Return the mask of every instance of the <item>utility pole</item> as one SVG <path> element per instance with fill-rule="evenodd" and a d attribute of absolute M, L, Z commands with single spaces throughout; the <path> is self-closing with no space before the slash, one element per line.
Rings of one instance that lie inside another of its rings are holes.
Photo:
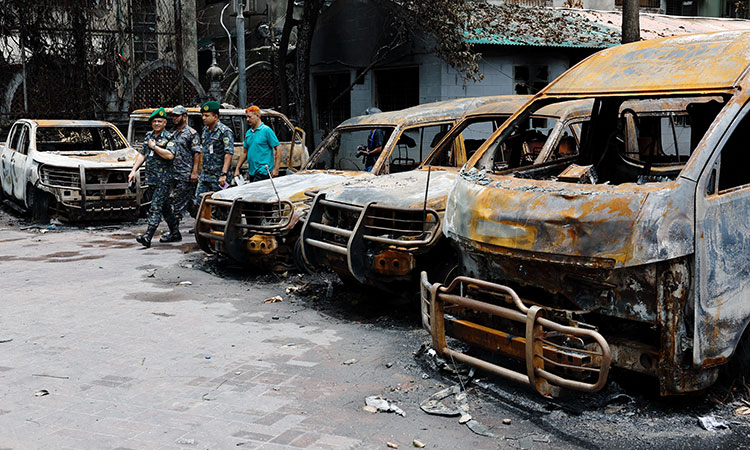
<path fill-rule="evenodd" d="M 245 0 L 236 0 L 236 10 L 237 14 L 236 21 L 236 35 L 238 59 L 238 89 L 239 107 L 242 109 L 246 108 L 247 104 L 247 97 L 245 47 L 245 36 L 244 13 Z"/>
<path fill-rule="evenodd" d="M 622 19 L 622 43 L 624 44 L 632 42 L 636 42 L 640 40 L 640 33 L 639 14 L 640 0 L 623 0 Z"/>

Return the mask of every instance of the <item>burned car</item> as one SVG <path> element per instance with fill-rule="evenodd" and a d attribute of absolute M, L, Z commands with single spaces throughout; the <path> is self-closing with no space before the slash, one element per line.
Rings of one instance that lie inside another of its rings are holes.
<path fill-rule="evenodd" d="M 457 257 L 454 250 L 442 236 L 441 227 L 446 199 L 461 166 L 500 125 L 528 101 L 530 96 L 508 96 L 505 101 L 483 106 L 467 114 L 440 142 L 417 170 L 349 182 L 321 190 L 316 197 L 302 232 L 303 255 L 310 266 L 329 266 L 342 277 L 383 289 L 407 294 L 417 287 L 417 275 L 422 268 L 438 279 L 445 279 L 455 270 Z M 574 101 L 551 105 L 538 111 L 517 128 L 514 139 L 508 140 L 509 158 L 528 164 L 539 158 L 558 158 L 577 151 L 582 123 L 586 121 L 591 108 L 591 101 Z"/>
<path fill-rule="evenodd" d="M 272 109 L 261 109 L 261 120 L 273 130 L 279 140 L 281 157 L 280 174 L 295 172 L 303 167 L 309 158 L 309 154 L 305 143 L 305 132 L 300 127 L 295 127 L 285 115 Z M 244 109 L 235 108 L 224 108 L 219 111 L 220 120 L 232 129 L 234 134 L 234 152 L 232 165 L 235 166 L 243 149 L 243 142 L 248 126 Z M 136 109 L 130 116 L 128 130 L 128 139 L 136 148 L 142 144 L 142 140 L 146 133 L 152 130 L 148 119 L 156 108 Z M 188 110 L 188 124 L 200 133 L 204 126 L 201 117 L 200 108 L 191 106 Z M 171 122 L 167 123 L 167 129 L 171 128 Z M 171 113 L 171 108 L 166 108 L 167 113 Z"/>
<path fill-rule="evenodd" d="M 605 385 L 611 365 L 656 378 L 662 396 L 701 390 L 715 382 L 720 367 L 730 362 L 747 369 L 750 355 L 746 330 L 750 317 L 750 258 L 744 250 L 750 243 L 747 218 L 750 202 L 750 172 L 745 167 L 745 145 L 750 128 L 749 32 L 723 32 L 649 40 L 607 49 L 585 59 L 547 86 L 480 148 L 457 179 L 447 203 L 443 231 L 459 248 L 461 275 L 446 286 L 422 274 L 423 323 L 432 335 L 433 346 L 442 355 L 535 387 L 541 393 L 552 397 L 562 389 L 597 391 Z M 583 126 L 578 154 L 518 169 L 508 168 L 501 145 L 516 125 L 546 105 L 581 98 L 594 100 L 589 123 Z M 624 104 L 635 100 L 683 102 L 684 112 L 667 111 L 639 114 Z M 508 358 L 486 358 L 449 349 L 447 335 Z"/>
<path fill-rule="evenodd" d="M 499 101 L 503 97 L 483 97 L 431 103 L 398 111 L 378 113 L 349 119 L 334 129 L 318 147 L 303 170 L 288 176 L 246 184 L 204 196 L 196 222 L 196 239 L 203 251 L 228 255 L 239 262 L 267 269 L 286 269 L 293 263 L 301 267 L 305 267 L 298 241 L 299 232 L 306 217 L 315 191 L 359 178 L 373 178 L 378 175 L 415 169 L 438 142 L 464 113 L 483 105 Z M 362 147 L 367 144 L 376 130 L 383 135 L 384 144 L 371 169 L 366 171 L 367 158 L 362 156 Z"/>
<path fill-rule="evenodd" d="M 117 128 L 108 122 L 76 120 L 35 120 L 21 119 L 13 124 L 1 154 L 2 187 L 0 193 L 31 211 L 35 220 L 46 220 L 50 211 L 63 219 L 72 220 L 114 218 L 137 219 L 141 208 L 149 203 L 144 193 L 144 187 L 138 182 L 132 189 L 128 189 L 128 176 L 137 154 Z"/>

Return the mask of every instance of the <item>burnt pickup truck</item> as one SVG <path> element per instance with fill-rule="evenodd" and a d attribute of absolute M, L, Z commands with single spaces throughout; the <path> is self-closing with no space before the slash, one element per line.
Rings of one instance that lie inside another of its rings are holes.
<path fill-rule="evenodd" d="M 502 97 L 482 97 L 432 103 L 409 108 L 399 111 L 371 114 L 348 119 L 333 130 L 318 147 L 303 170 L 284 177 L 251 183 L 203 196 L 196 223 L 196 240 L 203 251 L 228 255 L 240 263 L 253 265 L 259 268 L 284 270 L 293 264 L 305 268 L 298 239 L 303 222 L 307 216 L 314 192 L 336 184 L 346 183 L 359 178 L 373 178 L 378 175 L 415 169 L 463 114 L 485 104 L 501 101 Z M 359 159 L 361 146 L 367 143 L 374 130 L 381 130 L 385 143 L 371 170 L 366 172 L 365 161 Z"/>
<path fill-rule="evenodd" d="M 295 127 L 285 115 L 272 109 L 261 109 L 261 120 L 273 130 L 279 140 L 281 157 L 280 174 L 292 173 L 302 168 L 310 157 L 305 143 L 305 132 L 300 127 Z M 243 150 L 243 142 L 248 126 L 244 109 L 234 108 L 222 108 L 219 112 L 220 120 L 232 129 L 234 134 L 234 151 L 232 167 L 236 166 L 240 155 Z M 147 132 L 152 131 L 149 119 L 155 108 L 147 108 L 133 111 L 130 115 L 127 136 L 129 141 L 136 149 L 142 144 L 142 140 Z M 200 133 L 204 126 L 202 121 L 200 108 L 191 106 L 188 110 L 188 124 Z M 171 129 L 172 123 L 168 120 L 167 129 Z M 168 114 L 171 113 L 172 108 L 165 108 Z M 243 166 L 244 173 L 248 170 Z"/>
<path fill-rule="evenodd" d="M 139 181 L 133 190 L 128 189 L 128 175 L 137 154 L 116 127 L 107 122 L 74 120 L 34 120 L 22 119 L 14 123 L 0 154 L 0 172 L 2 176 L 0 194 L 31 211 L 35 220 L 46 220 L 51 212 L 66 220 L 99 219 L 134 219 L 138 217 L 141 208 L 149 204 Z"/>
<path fill-rule="evenodd" d="M 311 267 L 328 266 L 342 277 L 388 291 L 410 294 L 416 289 L 418 272 L 425 269 L 433 278 L 445 279 L 455 271 L 457 258 L 454 250 L 447 240 L 443 239 L 441 231 L 446 199 L 466 156 L 471 156 L 503 123 L 529 100 L 530 96 L 509 96 L 504 101 L 483 106 L 467 114 L 439 143 L 417 170 L 387 175 L 372 179 L 359 180 L 319 190 L 301 233 L 304 257 Z M 561 152 L 575 153 L 579 143 L 581 124 L 587 120 L 592 104 L 588 101 L 573 101 L 544 107 L 518 128 L 514 138 L 507 143 L 517 164 L 532 162 L 541 155 L 545 158 L 559 158 Z"/>
<path fill-rule="evenodd" d="M 443 355 L 532 386 L 546 396 L 558 395 L 560 388 L 594 392 L 605 386 L 611 365 L 655 377 L 664 396 L 704 389 L 716 380 L 720 367 L 729 363 L 747 371 L 750 354 L 747 327 L 750 320 L 750 221 L 750 173 L 745 166 L 750 122 L 749 32 L 723 32 L 649 40 L 607 49 L 584 60 L 547 86 L 478 150 L 456 182 L 447 202 L 443 231 L 460 249 L 459 276 L 446 286 L 422 276 L 423 323 L 431 332 L 434 348 Z M 593 100 L 590 122 L 582 128 L 581 146 L 577 155 L 510 172 L 503 162 L 501 141 L 521 122 L 546 105 L 581 98 Z M 684 101 L 684 111 L 646 115 L 622 106 L 630 100 Z M 447 335 L 508 358 L 488 360 L 448 348 Z"/>

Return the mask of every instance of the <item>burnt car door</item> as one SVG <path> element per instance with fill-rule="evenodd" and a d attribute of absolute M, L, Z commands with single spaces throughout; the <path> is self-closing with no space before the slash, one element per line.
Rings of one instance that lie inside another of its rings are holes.
<path fill-rule="evenodd" d="M 746 104 L 740 113 L 732 122 L 702 173 L 697 185 L 695 207 L 696 220 L 695 229 L 695 284 L 696 292 L 694 338 L 694 364 L 707 367 L 723 363 L 732 354 L 750 318 L 750 220 L 750 175 L 748 154 L 750 138 L 750 104 Z"/>
<path fill-rule="evenodd" d="M 19 123 L 15 123 L 9 134 L 8 144 L 6 148 L 4 148 L 1 156 L 0 157 L 0 170 L 2 177 L 2 189 L 4 193 L 10 196 L 13 196 L 13 172 L 11 164 L 11 160 L 16 152 L 23 130 L 23 126 Z"/>
<path fill-rule="evenodd" d="M 13 196 L 22 202 L 25 198 L 26 178 L 25 176 L 28 156 L 30 133 L 30 127 L 24 123 L 19 130 L 20 134 L 17 141 L 17 145 L 10 158 L 10 162 L 12 185 Z"/>

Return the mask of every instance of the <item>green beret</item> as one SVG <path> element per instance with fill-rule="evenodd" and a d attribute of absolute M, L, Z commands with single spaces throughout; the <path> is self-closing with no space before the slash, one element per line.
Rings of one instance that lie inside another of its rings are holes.
<path fill-rule="evenodd" d="M 204 103 L 201 108 L 201 112 L 211 112 L 218 113 L 221 107 L 220 103 L 216 101 L 209 101 L 205 103 Z"/>
<path fill-rule="evenodd" d="M 149 120 L 150 121 L 156 118 L 161 118 L 166 119 L 167 115 L 165 109 L 161 107 L 157 109 L 150 115 Z"/>

